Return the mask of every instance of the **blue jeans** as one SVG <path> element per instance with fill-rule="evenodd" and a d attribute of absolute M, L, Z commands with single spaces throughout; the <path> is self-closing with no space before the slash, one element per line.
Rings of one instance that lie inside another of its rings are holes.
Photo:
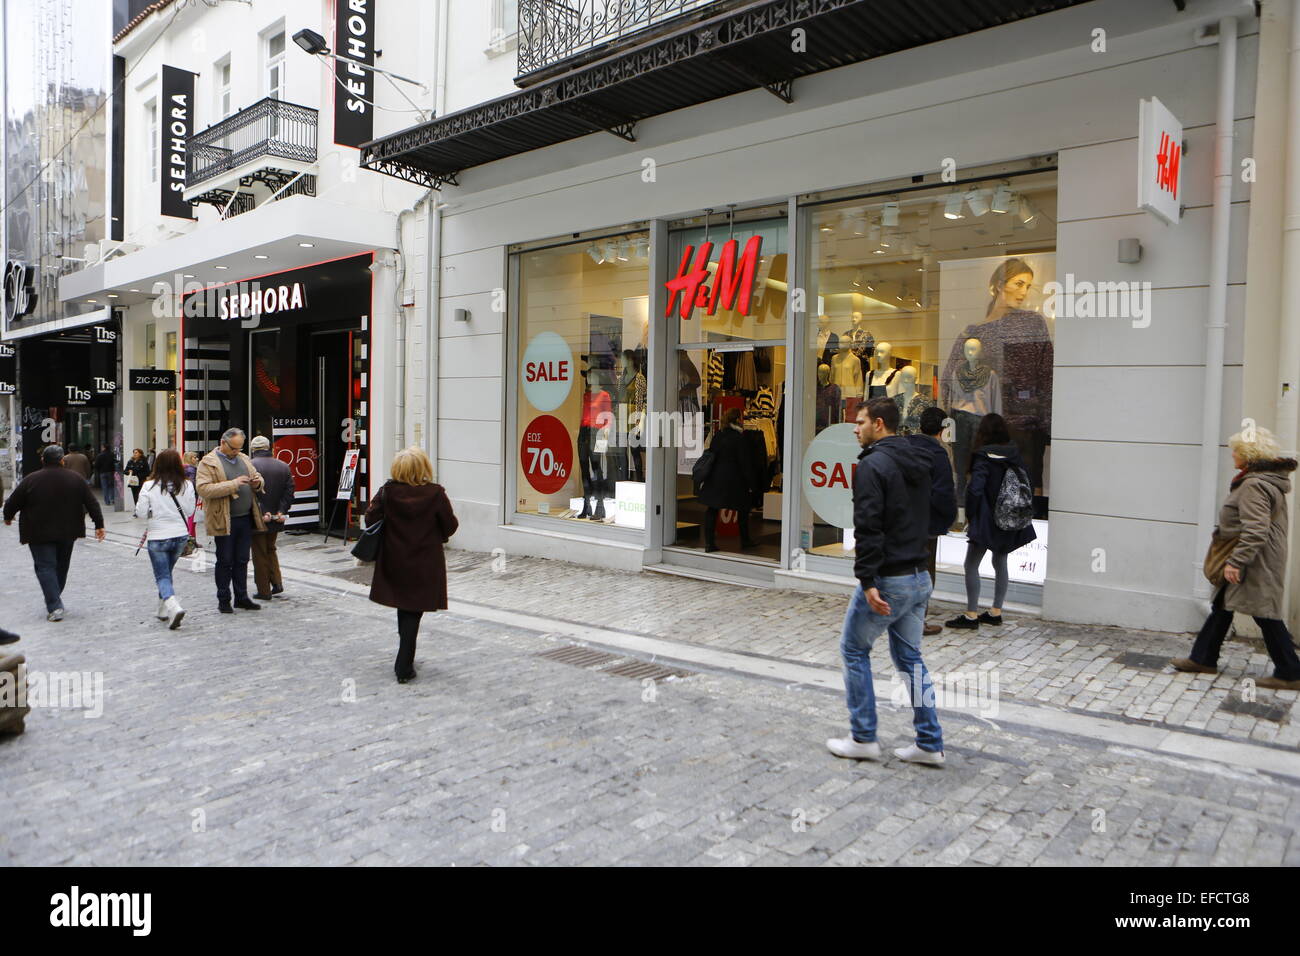
<path fill-rule="evenodd" d="M 34 570 L 44 596 L 47 613 L 63 607 L 61 594 L 65 586 L 74 545 L 74 539 L 53 542 L 31 543 L 29 547 L 34 565 Z"/>
<path fill-rule="evenodd" d="M 214 536 L 216 555 L 215 577 L 219 604 L 230 604 L 232 586 L 235 600 L 248 601 L 247 584 L 247 569 L 250 557 L 253 523 L 250 515 L 229 518 L 229 535 Z"/>
<path fill-rule="evenodd" d="M 926 604 L 933 589 L 928 574 L 923 570 L 913 574 L 879 579 L 879 596 L 890 605 L 890 616 L 881 616 L 871 609 L 861 584 L 856 589 L 845 616 L 840 647 L 844 663 L 844 680 L 853 738 L 860 742 L 876 741 L 877 722 L 874 688 L 870 664 L 870 652 L 877 637 L 887 629 L 891 657 L 900 677 L 906 682 L 913 709 L 918 748 L 935 753 L 943 749 L 942 734 L 936 712 L 933 686 L 921 656 L 921 642 Z"/>
<path fill-rule="evenodd" d="M 114 504 L 115 479 L 115 475 L 99 474 L 99 480 L 100 486 L 104 496 L 105 505 L 110 505 Z"/>
<path fill-rule="evenodd" d="M 180 558 L 188 537 L 178 537 L 166 539 L 147 541 L 147 548 L 158 589 L 159 598 L 164 600 L 174 596 L 172 575 L 175 564 Z"/>

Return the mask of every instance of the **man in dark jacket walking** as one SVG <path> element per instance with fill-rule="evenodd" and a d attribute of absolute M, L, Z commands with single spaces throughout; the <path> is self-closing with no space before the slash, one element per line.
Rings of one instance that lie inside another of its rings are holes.
<path fill-rule="evenodd" d="M 116 460 L 108 445 L 103 443 L 100 453 L 95 457 L 94 466 L 100 487 L 104 496 L 104 503 L 110 506 L 114 504 L 114 496 L 116 477 Z"/>
<path fill-rule="evenodd" d="M 89 512 L 95 527 L 97 540 L 104 541 L 105 531 L 101 509 L 88 484 L 76 473 L 63 467 L 64 450 L 59 445 L 50 445 L 42 452 L 43 467 L 22 480 L 4 504 L 3 517 L 6 525 L 11 525 L 15 514 L 20 514 L 19 531 L 20 543 L 29 545 L 36 576 L 43 592 L 49 621 L 61 621 L 64 613 L 61 595 L 65 586 L 75 540 L 85 536 L 85 514 Z"/>
<path fill-rule="evenodd" d="M 828 750 L 843 758 L 879 760 L 883 753 L 876 739 L 877 716 L 869 653 L 877 637 L 888 631 L 891 658 L 907 685 L 913 708 L 917 743 L 893 751 L 902 760 L 942 767 L 944 760 L 942 734 L 934 704 L 934 689 L 920 652 L 925 609 L 932 587 L 925 565 L 932 478 L 929 458 L 917 446 L 896 435 L 900 414 L 895 400 L 880 396 L 858 410 L 855 433 L 863 447 L 853 478 L 854 522 L 856 545 L 855 575 L 859 582 L 845 617 L 840 643 L 852 735 L 827 740 Z"/>
<path fill-rule="evenodd" d="M 927 538 L 928 562 L 927 569 L 933 586 L 936 580 L 937 539 L 950 529 L 957 516 L 957 508 L 951 460 L 940 438 L 945 419 L 944 411 L 933 406 L 923 410 L 919 422 L 921 434 L 906 436 L 906 440 L 913 444 L 929 458 L 931 473 L 929 524 Z M 922 634 L 928 636 L 942 632 L 942 625 L 926 623 Z"/>
<path fill-rule="evenodd" d="M 254 532 L 252 536 L 252 559 L 256 591 L 254 598 L 268 600 L 284 591 L 276 546 L 276 541 L 293 504 L 295 489 L 292 473 L 287 463 L 273 456 L 270 441 L 264 436 L 254 436 L 250 443 L 251 459 L 254 467 L 264 480 L 263 488 L 257 493 L 257 503 L 262 512 L 266 530 Z"/>
<path fill-rule="evenodd" d="M 90 460 L 85 455 L 81 453 L 75 444 L 69 444 L 69 449 L 63 460 L 64 466 L 82 476 L 85 481 L 90 482 L 92 471 Z"/>

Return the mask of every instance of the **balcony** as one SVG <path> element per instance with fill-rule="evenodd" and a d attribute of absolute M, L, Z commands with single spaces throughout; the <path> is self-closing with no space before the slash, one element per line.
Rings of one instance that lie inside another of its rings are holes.
<path fill-rule="evenodd" d="M 267 97 L 196 134 L 188 139 L 185 200 L 213 204 L 233 215 L 248 211 L 265 199 L 299 195 L 315 195 L 318 110 Z"/>
<path fill-rule="evenodd" d="M 519 0 L 519 40 L 516 84 L 522 87 L 539 81 L 556 72 L 550 68 L 563 64 L 568 68 L 624 45 L 623 41 L 635 36 L 638 43 L 654 35 L 648 31 L 677 21 L 691 12 L 718 5 L 721 0 Z"/>

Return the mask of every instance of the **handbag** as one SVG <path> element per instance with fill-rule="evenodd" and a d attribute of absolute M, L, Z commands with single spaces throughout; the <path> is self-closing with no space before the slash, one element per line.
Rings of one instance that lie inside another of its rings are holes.
<path fill-rule="evenodd" d="M 1229 536 L 1221 534 L 1216 527 L 1212 534 L 1211 541 L 1203 562 L 1203 572 L 1207 580 L 1216 588 L 1222 587 L 1225 581 L 1224 576 L 1224 571 L 1226 564 L 1234 549 L 1237 540 L 1236 536 Z"/>
<path fill-rule="evenodd" d="M 358 560 L 365 563 L 371 563 L 377 560 L 381 548 L 383 531 L 384 519 L 380 519 L 373 524 L 369 524 L 362 532 L 350 553 Z"/>
<path fill-rule="evenodd" d="M 173 492 L 168 492 L 173 501 L 178 511 L 185 521 L 187 528 L 188 535 L 186 543 L 183 548 L 181 556 L 188 557 L 192 555 L 197 548 L 197 542 L 194 533 L 194 520 L 192 515 L 186 516 L 178 500 Z"/>
<path fill-rule="evenodd" d="M 137 487 L 139 484 L 139 477 L 133 474 L 127 474 L 126 481 L 127 486 L 132 487 Z"/>

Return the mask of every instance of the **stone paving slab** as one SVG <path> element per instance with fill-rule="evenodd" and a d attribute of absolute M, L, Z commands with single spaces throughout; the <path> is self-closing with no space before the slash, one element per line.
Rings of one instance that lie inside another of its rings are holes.
<path fill-rule="evenodd" d="M 103 675 L 103 715 L 91 720 L 72 707 L 35 707 L 22 737 L 0 741 L 0 796 L 6 809 L 0 864 L 593 864 L 780 865 L 811 864 L 1294 864 L 1300 789 L 1292 780 L 1057 733 L 998 729 L 973 719 L 945 718 L 948 768 L 842 762 L 825 753 L 822 740 L 845 729 L 843 703 L 831 695 L 708 673 L 651 685 L 538 657 L 561 643 L 541 632 L 446 613 L 426 617 L 415 683 L 397 686 L 390 675 L 396 628 L 391 612 L 355 597 L 301 585 L 259 613 L 216 614 L 210 574 L 178 570 L 178 592 L 191 613 L 176 633 L 156 622 L 148 562 L 121 545 L 84 542 L 75 549 L 64 623 L 44 623 L 29 562 L 12 529 L 1 529 L 0 560 L 8 625 L 19 627 L 32 668 Z M 885 706 L 881 714 L 881 740 L 897 746 L 910 738 L 910 712 Z M 531 592 L 555 564 L 511 560 L 508 573 Z M 560 566 L 564 583 L 585 588 L 579 570 Z M 457 552 L 456 565 L 477 559 Z"/>

